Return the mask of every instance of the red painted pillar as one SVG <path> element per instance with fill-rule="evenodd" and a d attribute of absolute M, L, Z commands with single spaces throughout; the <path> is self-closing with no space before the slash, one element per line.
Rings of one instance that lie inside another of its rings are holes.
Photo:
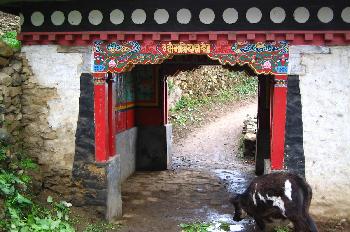
<path fill-rule="evenodd" d="M 106 73 L 93 73 L 94 81 L 94 108 L 95 130 L 95 156 L 97 162 L 104 162 L 108 159 L 109 153 L 109 147 L 108 140 L 109 142 L 108 111 L 108 85 L 106 82 Z"/>
<path fill-rule="evenodd" d="M 109 135 L 109 157 L 113 157 L 116 153 L 116 140 L 115 142 L 116 136 L 116 87 L 115 80 L 116 74 L 112 74 L 112 75 L 108 80 L 108 115 Z"/>
<path fill-rule="evenodd" d="M 168 85 L 166 80 L 161 81 L 163 82 L 163 118 L 164 124 L 168 124 Z"/>
<path fill-rule="evenodd" d="M 284 156 L 285 134 L 286 116 L 287 94 L 287 75 L 276 75 L 274 81 L 274 85 L 272 93 L 273 94 L 272 99 L 272 105 L 271 136 L 271 170 L 280 170 L 284 168 Z"/>

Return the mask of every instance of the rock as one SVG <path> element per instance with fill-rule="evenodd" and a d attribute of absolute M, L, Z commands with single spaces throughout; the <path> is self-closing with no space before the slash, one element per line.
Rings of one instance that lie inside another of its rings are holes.
<path fill-rule="evenodd" d="M 17 96 L 11 99 L 11 104 L 15 106 L 18 106 L 19 108 L 20 102 L 20 96 Z"/>
<path fill-rule="evenodd" d="M 256 151 L 256 143 L 257 125 L 257 121 L 256 117 L 251 117 L 248 115 L 247 114 L 247 119 L 242 123 L 244 124 L 242 132 L 243 138 L 243 155 L 246 156 L 253 156 L 254 158 Z"/>
<path fill-rule="evenodd" d="M 21 75 L 18 73 L 14 73 L 12 76 L 12 86 L 21 86 L 23 80 L 22 79 L 22 75 Z"/>
<path fill-rule="evenodd" d="M 10 97 L 12 98 L 21 94 L 22 92 L 22 91 L 21 87 L 10 87 L 9 89 Z"/>
<path fill-rule="evenodd" d="M 256 134 L 252 133 L 246 133 L 244 137 L 245 140 L 248 140 L 253 142 L 256 141 Z"/>
<path fill-rule="evenodd" d="M 4 67 L 1 71 L 2 73 L 6 73 L 8 75 L 12 75 L 14 73 L 14 69 L 10 66 L 8 67 Z"/>
<path fill-rule="evenodd" d="M 12 68 L 17 72 L 20 72 L 22 69 L 22 62 L 17 60 L 16 59 L 13 63 L 12 65 L 11 63 Z"/>
<path fill-rule="evenodd" d="M 11 141 L 11 137 L 7 130 L 4 128 L 0 128 L 0 142 L 7 144 L 9 144 Z"/>
<path fill-rule="evenodd" d="M 24 66 L 22 70 L 22 73 L 26 75 L 32 75 L 32 72 L 29 67 L 25 66 Z"/>
<path fill-rule="evenodd" d="M 14 52 L 11 47 L 10 47 L 4 42 L 0 40 L 0 56 L 7 58 L 11 57 L 14 53 Z"/>
<path fill-rule="evenodd" d="M 17 111 L 17 108 L 15 106 L 11 105 L 11 101 L 9 105 L 6 109 L 6 113 L 12 113 Z M 5 102 L 5 107 L 7 105 Z"/>
<path fill-rule="evenodd" d="M 1 72 L 0 73 L 0 85 L 9 86 L 11 85 L 12 81 L 12 80 L 11 76 L 5 73 Z"/>
<path fill-rule="evenodd" d="M 51 131 L 53 132 L 43 133 L 41 136 L 42 138 L 46 140 L 53 140 L 58 138 L 58 136 L 56 132 L 55 131 Z"/>
<path fill-rule="evenodd" d="M 9 64 L 9 60 L 3 57 L 0 57 L 0 67 L 3 66 L 7 66 Z"/>

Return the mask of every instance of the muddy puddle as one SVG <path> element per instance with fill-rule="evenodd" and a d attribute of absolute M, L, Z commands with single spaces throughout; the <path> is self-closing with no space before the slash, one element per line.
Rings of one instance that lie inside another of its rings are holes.
<path fill-rule="evenodd" d="M 238 194 L 243 193 L 246 188 L 250 182 L 254 177 L 252 174 L 244 173 L 240 171 L 236 170 L 222 169 L 215 169 L 213 170 L 212 170 L 215 174 L 220 180 L 220 181 L 225 187 L 229 193 L 233 194 L 238 193 Z"/>

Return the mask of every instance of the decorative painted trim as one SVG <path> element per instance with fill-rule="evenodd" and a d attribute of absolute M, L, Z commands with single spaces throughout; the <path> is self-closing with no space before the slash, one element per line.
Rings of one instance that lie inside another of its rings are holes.
<path fill-rule="evenodd" d="M 246 41 L 242 42 L 237 42 L 232 44 L 206 41 L 198 42 L 168 42 L 162 41 L 158 42 L 152 41 L 143 42 L 133 41 L 123 41 L 110 43 L 100 40 L 94 42 L 93 52 L 94 56 L 93 65 L 93 72 L 98 73 L 106 73 L 104 72 L 117 73 L 128 72 L 137 64 L 157 64 L 161 63 L 166 59 L 170 59 L 175 55 L 195 54 L 200 55 L 206 55 L 211 59 L 219 61 L 223 65 L 248 65 L 253 69 L 256 74 L 273 74 L 277 75 L 286 74 L 288 71 L 289 47 L 288 42 L 284 41 L 274 42 L 265 42 L 251 43 Z"/>
<path fill-rule="evenodd" d="M 274 82 L 274 87 L 285 88 L 287 88 L 287 85 L 288 81 L 287 80 L 279 79 L 275 79 Z"/>
<path fill-rule="evenodd" d="M 106 83 L 106 79 L 104 78 L 95 78 L 94 81 L 94 85 L 104 85 Z"/>

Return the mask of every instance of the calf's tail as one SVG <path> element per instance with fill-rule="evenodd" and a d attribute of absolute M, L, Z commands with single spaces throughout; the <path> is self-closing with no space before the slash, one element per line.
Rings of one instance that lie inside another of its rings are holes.
<path fill-rule="evenodd" d="M 316 225 L 314 221 L 311 217 L 309 213 L 309 209 L 311 204 L 312 196 L 312 189 L 310 186 L 304 179 L 300 178 L 299 181 L 300 186 L 302 186 L 303 190 L 304 199 L 303 204 L 305 212 L 304 212 L 307 222 L 310 232 L 318 232 L 317 226 Z"/>

